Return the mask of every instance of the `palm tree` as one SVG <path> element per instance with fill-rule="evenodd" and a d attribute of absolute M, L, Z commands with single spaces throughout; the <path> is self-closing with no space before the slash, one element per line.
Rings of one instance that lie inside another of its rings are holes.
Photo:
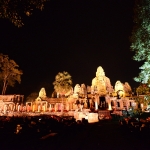
<path fill-rule="evenodd" d="M 53 82 L 54 88 L 55 91 L 61 95 L 62 99 L 62 103 L 63 103 L 63 99 L 64 95 L 72 89 L 72 80 L 71 76 L 68 72 L 62 71 L 64 72 L 59 72 L 55 77 L 55 81 Z"/>

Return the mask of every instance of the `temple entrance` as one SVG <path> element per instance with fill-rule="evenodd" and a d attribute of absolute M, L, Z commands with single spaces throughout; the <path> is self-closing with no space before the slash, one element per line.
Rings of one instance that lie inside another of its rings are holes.
<path fill-rule="evenodd" d="M 113 106 L 115 106 L 113 99 L 111 102 L 111 106 L 115 107 Z"/>
<path fill-rule="evenodd" d="M 99 97 L 99 109 L 106 109 L 106 101 L 105 97 Z"/>
<path fill-rule="evenodd" d="M 117 107 L 121 108 L 120 107 L 120 102 L 117 102 Z"/>

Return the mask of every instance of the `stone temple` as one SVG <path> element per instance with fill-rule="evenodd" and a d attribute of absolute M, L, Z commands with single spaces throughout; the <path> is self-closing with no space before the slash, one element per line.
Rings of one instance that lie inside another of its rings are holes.
<path fill-rule="evenodd" d="M 76 84 L 74 88 L 69 92 L 68 93 L 70 94 L 65 95 L 65 100 L 63 101 L 66 108 L 70 110 L 76 110 L 81 104 L 83 108 L 88 108 L 97 110 L 98 109 L 110 109 L 108 110 L 115 109 L 125 109 L 129 108 L 131 106 L 136 106 L 134 99 L 135 97 L 132 96 L 132 90 L 128 82 L 122 83 L 121 81 L 117 80 L 113 89 L 113 85 L 112 87 L 110 80 L 105 74 L 104 69 L 100 66 L 99 66 L 96 71 L 96 76 L 92 79 L 91 86 L 87 86 L 84 84 Z M 52 98 L 48 98 L 47 101 L 52 104 L 59 103 L 61 103 L 61 99 L 58 97 L 54 97 Z"/>
<path fill-rule="evenodd" d="M 40 89 L 39 95 L 35 100 L 34 102 L 26 102 L 26 107 L 23 106 L 23 96 L 21 95 L 11 95 L 1 96 L 0 99 L 0 110 L 6 111 L 10 109 L 11 110 L 19 110 L 25 108 L 26 110 L 36 112 L 40 112 L 50 110 L 60 111 L 65 110 L 69 111 L 72 110 L 77 110 L 81 111 L 82 109 L 99 110 L 118 110 L 129 109 L 129 107 L 134 107 L 136 109 L 137 105 L 135 101 L 136 96 L 132 96 L 132 90 L 128 82 L 123 83 L 120 81 L 116 81 L 114 88 L 111 84 L 110 80 L 105 74 L 104 69 L 100 66 L 99 66 L 96 71 L 96 75 L 95 76 L 91 81 L 91 85 L 86 86 L 84 83 L 80 84 L 76 84 L 74 88 L 72 86 L 72 89 L 62 97 L 60 97 L 58 93 L 53 94 L 53 97 L 48 97 L 46 96 L 46 92 L 44 87 Z"/>

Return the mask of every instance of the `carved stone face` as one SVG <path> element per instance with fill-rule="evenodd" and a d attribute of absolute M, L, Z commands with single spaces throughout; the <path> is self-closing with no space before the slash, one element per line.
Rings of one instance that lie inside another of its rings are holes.
<path fill-rule="evenodd" d="M 85 89 L 86 88 L 85 84 L 81 84 L 81 88 Z"/>
<path fill-rule="evenodd" d="M 99 77 L 105 76 L 105 73 L 102 67 L 100 66 L 97 68 L 96 77 L 100 78 Z"/>
<path fill-rule="evenodd" d="M 124 86 L 125 88 L 126 93 L 127 92 L 131 92 L 132 90 L 128 82 L 125 82 Z"/>
<path fill-rule="evenodd" d="M 105 85 L 105 83 L 103 79 L 101 77 L 100 80 L 99 80 L 101 85 Z"/>
<path fill-rule="evenodd" d="M 46 97 L 46 93 L 45 88 L 41 88 L 40 92 L 39 93 L 39 97 Z"/>
<path fill-rule="evenodd" d="M 77 85 L 74 87 L 74 93 L 79 93 L 81 89 L 80 85 L 79 84 L 75 84 Z"/>
<path fill-rule="evenodd" d="M 115 91 L 124 90 L 123 84 L 119 81 L 117 81 L 115 85 Z"/>

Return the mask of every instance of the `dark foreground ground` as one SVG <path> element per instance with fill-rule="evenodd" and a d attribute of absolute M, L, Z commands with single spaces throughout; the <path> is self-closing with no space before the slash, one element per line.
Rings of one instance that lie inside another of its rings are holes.
<path fill-rule="evenodd" d="M 23 149 L 30 150 L 30 149 L 41 150 L 47 149 L 54 150 L 86 150 L 84 149 L 93 150 L 101 149 L 108 150 L 141 150 L 146 150 L 150 149 L 150 135 L 147 131 L 146 133 L 137 131 L 133 131 L 131 130 L 127 127 L 121 126 L 118 121 L 114 120 L 102 120 L 97 123 L 89 124 L 86 122 L 82 123 L 80 121 L 78 124 L 70 125 L 65 125 L 65 126 L 61 124 L 60 127 L 57 123 L 57 128 L 60 128 L 59 129 L 47 132 L 47 131 L 36 134 L 35 133 L 37 132 L 33 132 L 34 129 L 27 128 L 24 133 L 18 134 L 17 135 L 12 132 L 7 131 L 11 128 L 11 124 L 9 122 L 8 126 L 5 126 L 5 129 L 1 128 L 0 131 L 0 145 L 1 149 L 12 149 L 19 150 L 17 149 L 25 150 Z"/>

